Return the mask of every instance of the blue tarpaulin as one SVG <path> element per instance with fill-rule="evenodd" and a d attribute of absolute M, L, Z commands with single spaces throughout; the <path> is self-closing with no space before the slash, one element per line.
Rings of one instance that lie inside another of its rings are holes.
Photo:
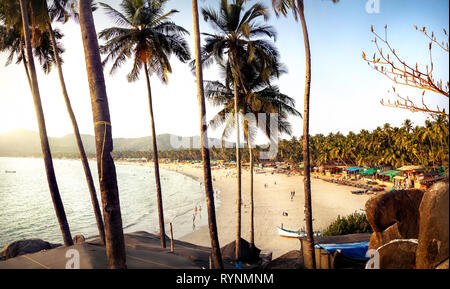
<path fill-rule="evenodd" d="M 358 259 L 368 260 L 369 259 L 366 255 L 369 246 L 369 242 L 359 242 L 357 243 L 353 243 L 331 244 L 321 244 L 315 245 L 315 248 L 321 248 L 331 254 L 335 252 L 336 250 L 340 250 L 344 256 L 351 258 Z"/>

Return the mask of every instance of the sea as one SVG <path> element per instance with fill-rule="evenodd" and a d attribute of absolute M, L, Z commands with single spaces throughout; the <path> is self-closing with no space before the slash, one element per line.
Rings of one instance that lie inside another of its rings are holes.
<path fill-rule="evenodd" d="M 0 157 L 0 249 L 4 246 L 17 240 L 38 238 L 53 243 L 63 244 L 62 236 L 51 199 L 46 177 L 43 160 L 39 158 L 10 158 Z M 124 232 L 146 231 L 152 233 L 159 233 L 158 212 L 156 198 L 155 180 L 153 165 L 123 164 L 116 162 L 116 168 L 120 203 Z M 160 174 L 166 235 L 170 236 L 169 223 L 172 222 L 174 238 L 179 238 L 196 230 L 202 226 L 207 225 L 207 215 L 205 195 L 201 181 L 174 171 L 160 169 Z M 72 236 L 82 234 L 88 240 L 98 237 L 98 230 L 89 192 L 82 165 L 80 160 L 65 160 L 55 159 L 53 161 L 59 189 Z M 101 205 L 101 199 L 98 183 L 98 175 L 96 161 L 90 161 L 89 163 L 96 187 L 98 201 Z M 218 198 L 220 192 L 216 191 L 214 196 Z"/>

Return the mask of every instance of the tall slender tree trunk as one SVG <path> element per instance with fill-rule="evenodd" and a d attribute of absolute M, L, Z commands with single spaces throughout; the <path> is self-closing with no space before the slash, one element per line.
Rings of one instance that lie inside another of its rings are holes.
<path fill-rule="evenodd" d="M 304 12 L 303 2 L 301 3 L 301 7 L 299 7 L 299 13 L 302 26 L 305 47 L 306 61 L 306 78 L 305 83 L 304 104 L 303 127 L 303 148 L 304 170 L 304 182 L 305 204 L 305 214 L 307 237 L 306 245 L 303 249 L 305 266 L 310 269 L 315 269 L 314 239 L 313 232 L 312 216 L 311 193 L 310 168 L 309 136 L 309 103 L 311 79 L 311 60 L 310 47 L 307 27 Z"/>
<path fill-rule="evenodd" d="M 203 74 L 201 60 L 201 51 L 200 34 L 198 10 L 198 5 L 197 0 L 192 0 L 194 25 L 195 41 L 197 89 L 200 114 L 200 123 L 203 169 L 208 216 L 208 224 L 211 242 L 211 252 L 215 270 L 216 269 L 223 269 L 223 264 L 221 254 L 216 221 L 214 197 L 214 193 L 212 181 L 210 162 L 210 153 L 208 143 L 208 137 L 206 119 L 206 112 L 203 81 Z"/>
<path fill-rule="evenodd" d="M 149 72 L 146 62 L 144 65 L 147 83 L 149 104 L 149 109 L 150 113 L 152 134 L 153 155 L 155 178 L 157 195 L 158 215 L 159 217 L 160 235 L 161 248 L 166 248 L 164 220 L 163 208 L 162 199 L 160 178 L 159 169 L 158 154 L 155 127 L 153 111 L 152 100 L 152 96 L 150 83 Z"/>
<path fill-rule="evenodd" d="M 32 89 L 32 84 L 28 67 L 28 63 L 26 58 L 24 49 L 22 41 L 22 38 L 20 41 L 20 47 L 22 59 L 22 63 L 23 63 L 27 78 L 31 91 Z"/>
<path fill-rule="evenodd" d="M 89 190 L 98 229 L 101 240 L 105 245 L 105 239 L 104 226 L 101 213 L 100 207 L 98 201 L 95 187 L 91 172 L 88 161 L 82 141 L 77 122 L 76 118 L 73 111 L 69 97 L 67 91 L 65 81 L 59 56 L 57 49 L 57 45 L 54 33 L 52 26 L 50 22 L 48 22 L 48 28 L 51 38 L 54 54 L 55 62 L 57 66 L 60 83 L 62 90 L 62 92 L 66 106 L 72 125 L 77 145 L 81 160 Z"/>
<path fill-rule="evenodd" d="M 254 238 L 254 198 L 253 193 L 254 195 L 253 184 L 253 168 L 254 164 L 253 159 L 253 150 L 250 139 L 248 142 L 249 149 L 250 167 L 250 249 L 253 250 L 255 249 Z"/>
<path fill-rule="evenodd" d="M 237 184 L 236 207 L 236 230 L 235 253 L 235 258 L 236 262 L 239 261 L 241 252 L 240 253 L 241 241 L 241 163 L 240 148 L 239 119 L 239 109 L 238 104 L 239 98 L 238 91 L 237 76 L 237 72 L 235 72 L 234 87 L 234 97 L 235 95 L 234 104 L 235 115 L 236 129 L 236 160 L 237 180 Z M 237 68 L 235 65 L 235 71 Z"/>
<path fill-rule="evenodd" d="M 79 15 L 81 32 L 84 49 L 86 66 L 90 91 L 94 125 L 97 157 L 97 164 L 103 208 L 104 225 L 108 267 L 111 269 L 126 269 L 126 255 L 120 206 L 116 172 L 114 162 L 111 153 L 113 149 L 109 108 L 103 71 L 94 20 L 93 18 L 90 0 L 79 0 Z"/>
<path fill-rule="evenodd" d="M 27 6 L 25 0 L 20 0 L 21 13 L 22 13 L 23 28 L 25 39 L 26 54 L 27 54 L 31 85 L 32 94 L 38 123 L 41 145 L 44 161 L 48 184 L 54 207 L 61 231 L 65 246 L 71 246 L 73 243 L 63 204 L 60 195 L 54 170 L 51 152 L 48 140 L 44 115 L 41 102 L 40 94 L 36 72 L 32 50 L 29 27 Z"/>

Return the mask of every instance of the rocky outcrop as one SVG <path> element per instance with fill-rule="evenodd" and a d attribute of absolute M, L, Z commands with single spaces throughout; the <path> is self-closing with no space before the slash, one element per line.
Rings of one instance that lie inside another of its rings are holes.
<path fill-rule="evenodd" d="M 1 256 L 6 259 L 13 258 L 21 255 L 28 254 L 51 249 L 61 246 L 60 244 L 52 244 L 48 242 L 44 241 L 40 239 L 29 239 L 25 240 L 16 241 L 4 247 L 0 253 L 0 257 Z"/>
<path fill-rule="evenodd" d="M 385 244 L 378 248 L 378 251 L 380 259 L 380 269 L 414 269 L 415 267 L 416 260 L 417 240 L 413 239 L 410 240 L 406 239 L 402 239 L 398 240 L 393 240 L 386 244 Z"/>
<path fill-rule="evenodd" d="M 366 215 L 369 222 L 374 231 L 369 242 L 369 249 L 377 249 L 380 257 L 380 269 L 387 269 L 399 268 L 403 269 L 418 268 L 425 269 L 444 268 L 448 269 L 449 247 L 449 188 L 448 178 L 443 182 L 437 183 L 425 192 L 420 190 L 406 190 L 390 191 L 374 197 L 366 202 Z"/>
<path fill-rule="evenodd" d="M 418 225 L 417 221 L 418 217 L 418 211 L 424 192 L 421 190 L 397 190 L 383 193 L 368 200 L 366 204 L 366 210 L 367 218 L 375 232 L 382 232 L 397 222 L 399 231 L 400 232 L 405 235 L 417 236 L 418 232 Z"/>
<path fill-rule="evenodd" d="M 417 250 L 416 267 L 423 269 L 431 269 L 443 264 L 441 267 L 445 267 L 445 260 L 448 268 L 449 248 L 449 186 L 448 182 L 443 182 L 437 184 L 432 187 L 424 194 L 422 202 L 420 206 L 419 235 L 419 244 Z"/>
<path fill-rule="evenodd" d="M 402 236 L 399 231 L 398 227 L 398 223 L 395 223 L 389 227 L 382 232 L 376 232 L 375 230 L 371 237 L 369 243 L 369 249 L 375 249 L 394 240 L 398 239 L 402 239 Z"/>

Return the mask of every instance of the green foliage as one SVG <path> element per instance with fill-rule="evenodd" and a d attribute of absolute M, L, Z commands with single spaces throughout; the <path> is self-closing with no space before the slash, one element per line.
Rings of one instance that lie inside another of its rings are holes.
<path fill-rule="evenodd" d="M 332 223 L 323 233 L 324 236 L 333 236 L 350 234 L 359 233 L 372 233 L 373 231 L 371 227 L 366 218 L 365 214 L 356 212 L 344 217 L 338 216 L 337 220 Z"/>

